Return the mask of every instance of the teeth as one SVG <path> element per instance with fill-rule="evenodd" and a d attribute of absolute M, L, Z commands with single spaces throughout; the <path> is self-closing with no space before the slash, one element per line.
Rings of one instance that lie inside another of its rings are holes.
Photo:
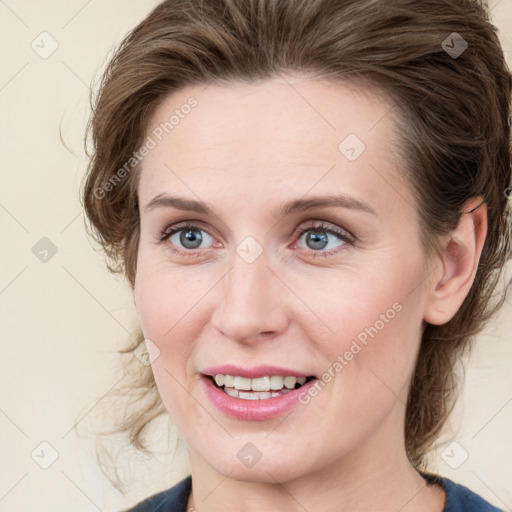
<path fill-rule="evenodd" d="M 284 380 L 284 386 L 289 389 L 293 389 L 294 388 L 297 381 L 298 380 L 294 377 L 285 377 Z"/>
<path fill-rule="evenodd" d="M 236 389 L 232 388 L 224 388 L 224 391 L 230 396 L 236 398 L 238 398 L 238 392 Z"/>
<path fill-rule="evenodd" d="M 224 387 L 224 391 L 231 396 L 239 396 L 244 395 L 244 398 L 251 399 L 268 398 L 280 395 L 277 393 L 272 393 L 277 391 L 284 392 L 288 392 L 294 389 L 296 384 L 303 385 L 306 381 L 306 377 L 297 378 L 292 376 L 266 376 L 252 379 L 239 376 L 216 374 L 214 379 L 218 387 Z M 245 393 L 246 392 L 257 392 L 255 393 Z M 240 391 L 244 393 L 237 393 Z"/>
<path fill-rule="evenodd" d="M 271 393 L 267 392 L 257 392 L 251 393 L 242 391 L 238 393 L 238 398 L 246 399 L 251 400 L 266 399 L 271 398 Z"/>
<path fill-rule="evenodd" d="M 270 389 L 275 390 L 279 390 L 283 388 L 284 384 L 284 378 L 280 376 L 271 376 L 270 379 Z"/>
<path fill-rule="evenodd" d="M 251 386 L 252 390 L 257 391 L 268 391 L 271 389 L 270 386 L 270 377 L 267 376 L 259 378 L 251 379 Z"/>
<path fill-rule="evenodd" d="M 272 397 L 276 397 L 280 395 L 280 393 L 260 392 L 253 392 L 239 391 L 234 388 L 224 388 L 224 390 L 229 396 L 242 399 L 251 400 L 267 399 Z"/>
<path fill-rule="evenodd" d="M 251 379 L 237 376 L 234 379 L 234 385 L 235 389 L 242 390 L 251 390 Z"/>
<path fill-rule="evenodd" d="M 233 376 L 228 375 L 224 375 L 224 386 L 229 387 L 234 387 L 234 383 L 235 379 Z"/>

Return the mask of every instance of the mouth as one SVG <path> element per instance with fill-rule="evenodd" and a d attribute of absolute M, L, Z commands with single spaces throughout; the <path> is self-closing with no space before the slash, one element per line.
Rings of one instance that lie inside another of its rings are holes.
<path fill-rule="evenodd" d="M 251 378 L 233 375 L 219 374 L 213 375 L 205 375 L 212 383 L 216 388 L 222 391 L 230 397 L 245 400 L 265 400 L 273 398 L 277 398 L 300 388 L 315 378 L 314 376 L 300 377 L 282 375 L 273 375 Z"/>
<path fill-rule="evenodd" d="M 201 379 L 204 384 L 204 391 L 209 402 L 222 413 L 238 420 L 249 421 L 256 421 L 273 420 L 288 413 L 300 404 L 302 395 L 307 394 L 310 388 L 316 385 L 318 381 L 317 377 L 298 370 L 270 365 L 264 365 L 248 367 L 230 364 L 206 368 L 201 373 Z"/>

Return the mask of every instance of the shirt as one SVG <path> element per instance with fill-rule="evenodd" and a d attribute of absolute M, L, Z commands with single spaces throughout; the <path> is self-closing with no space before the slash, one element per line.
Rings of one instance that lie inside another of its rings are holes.
<path fill-rule="evenodd" d="M 436 483 L 442 486 L 446 494 L 446 500 L 443 512 L 503 512 L 486 501 L 463 485 L 457 484 L 447 478 L 431 474 L 423 474 L 423 477 L 427 479 L 429 483 Z M 186 507 L 191 488 L 191 474 L 170 489 L 161 492 L 147 498 L 125 512 L 187 512 Z"/>

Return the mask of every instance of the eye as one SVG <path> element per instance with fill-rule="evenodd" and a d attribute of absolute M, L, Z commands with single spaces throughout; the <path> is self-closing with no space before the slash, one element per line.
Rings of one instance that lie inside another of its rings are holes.
<path fill-rule="evenodd" d="M 355 237 L 346 231 L 318 221 L 298 230 L 294 236 L 299 240 L 305 235 L 304 241 L 309 249 L 308 253 L 314 257 L 319 256 L 325 257 L 340 252 L 347 243 L 351 245 L 355 242 Z M 159 244 L 168 241 L 172 246 L 172 250 L 177 253 L 188 256 L 199 255 L 202 242 L 219 243 L 200 226 L 195 224 L 188 223 L 169 227 L 160 233 L 158 240 Z"/>
<path fill-rule="evenodd" d="M 199 249 L 203 241 L 213 241 L 214 239 L 203 229 L 199 226 L 192 224 L 185 224 L 187 225 L 175 226 L 167 229 L 160 234 L 159 242 L 163 243 L 167 240 L 171 242 L 174 247 L 173 249 L 180 253 L 190 255 L 197 249 Z"/>
<path fill-rule="evenodd" d="M 321 222 L 301 229 L 296 235 L 299 240 L 305 235 L 304 241 L 307 247 L 311 250 L 308 252 L 314 256 L 327 256 L 339 252 L 340 248 L 348 244 L 353 244 L 356 238 L 340 228 L 336 228 Z M 323 250 L 327 247 L 328 250 Z"/>

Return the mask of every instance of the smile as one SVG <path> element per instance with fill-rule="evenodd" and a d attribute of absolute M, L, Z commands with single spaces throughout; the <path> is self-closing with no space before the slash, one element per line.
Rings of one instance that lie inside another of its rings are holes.
<path fill-rule="evenodd" d="M 216 386 L 218 388 L 231 397 L 246 400 L 263 400 L 278 397 L 300 387 L 315 377 L 301 377 L 272 375 L 255 378 L 250 378 L 239 376 L 216 374 L 214 378 L 210 377 Z"/>
<path fill-rule="evenodd" d="M 261 369 L 245 370 L 233 368 L 225 366 L 223 374 L 220 369 L 207 374 L 201 374 L 201 378 L 206 399 L 220 412 L 237 420 L 254 421 L 272 420 L 289 412 L 300 404 L 299 397 L 318 381 L 317 377 L 303 375 L 291 376 L 285 371 L 280 375 L 275 375 L 279 371 L 275 368 L 270 371 Z M 246 376 L 236 375 L 243 372 Z M 272 375 L 264 375 L 267 373 L 275 373 Z"/>

